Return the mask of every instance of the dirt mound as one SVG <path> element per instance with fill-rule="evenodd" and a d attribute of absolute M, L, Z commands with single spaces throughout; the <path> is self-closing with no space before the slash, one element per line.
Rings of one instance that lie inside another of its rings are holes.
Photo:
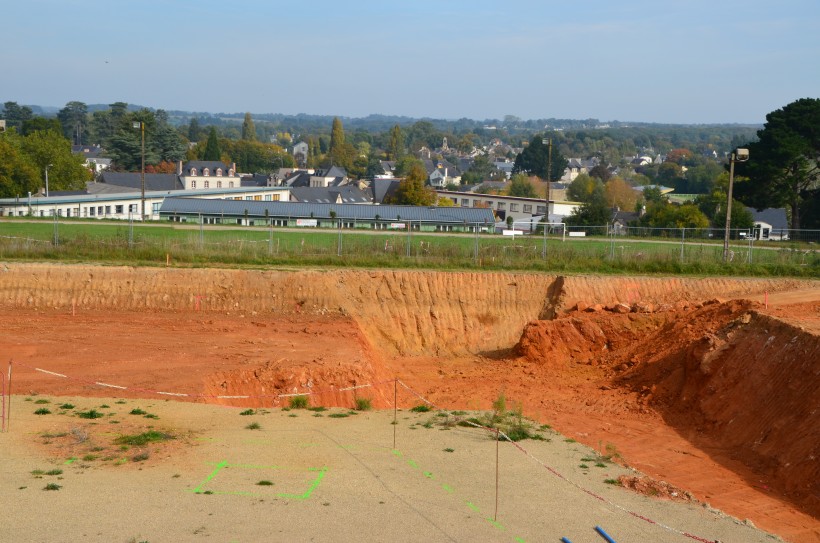
<path fill-rule="evenodd" d="M 689 502 L 696 501 L 694 497 L 688 492 L 675 486 L 663 481 L 658 481 L 649 477 L 639 476 L 621 475 L 617 480 L 620 485 L 634 491 L 647 496 L 681 502 Z"/>
<path fill-rule="evenodd" d="M 666 421 L 694 439 L 705 438 L 720 445 L 730 457 L 741 462 L 763 476 L 765 486 L 776 488 L 814 514 L 820 514 L 820 464 L 816 460 L 820 454 L 820 425 L 816 416 L 820 411 L 820 376 L 816 368 L 820 355 L 820 338 L 781 321 L 758 313 L 755 304 L 748 302 L 730 302 L 705 306 L 683 319 L 667 323 L 644 341 L 631 347 L 609 361 L 621 369 L 626 362 L 638 362 L 614 379 L 613 383 L 639 393 L 643 403 L 661 412 Z"/>
<path fill-rule="evenodd" d="M 597 393 L 586 401 L 590 408 L 612 410 L 613 414 L 654 410 L 691 441 L 718 447 L 729 457 L 753 469 L 766 488 L 774 488 L 815 515 L 820 513 L 820 464 L 814 460 L 820 456 L 820 426 L 816 417 L 820 409 L 820 377 L 815 366 L 820 357 L 820 338 L 777 319 L 759 314 L 760 304 L 748 301 L 721 302 L 713 299 L 699 308 L 677 310 L 670 308 L 652 313 L 619 313 L 575 311 L 557 320 L 528 323 L 515 351 L 531 363 L 547 368 L 554 374 L 564 374 L 570 383 L 580 375 L 577 365 L 595 366 L 600 390 L 623 391 L 615 405 L 607 396 Z"/>

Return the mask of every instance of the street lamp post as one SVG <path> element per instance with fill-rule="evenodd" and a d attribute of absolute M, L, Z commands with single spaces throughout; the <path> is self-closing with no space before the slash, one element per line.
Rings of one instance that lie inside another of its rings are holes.
<path fill-rule="evenodd" d="M 53 164 L 47 164 L 45 167 L 45 196 L 48 197 L 49 195 L 49 188 L 48 171 L 49 167 L 53 166 Z"/>
<path fill-rule="evenodd" d="M 145 124 L 142 120 L 137 122 L 133 122 L 132 127 L 135 128 L 139 128 L 141 132 L 141 220 L 146 221 L 145 194 Z"/>
<path fill-rule="evenodd" d="M 749 160 L 749 153 L 748 149 L 742 148 L 738 148 L 736 151 L 731 153 L 730 160 L 730 168 L 729 183 L 727 201 L 726 217 L 724 241 L 723 254 L 723 261 L 728 263 L 731 215 L 733 186 L 734 168 L 735 162 L 744 162 Z"/>
<path fill-rule="evenodd" d="M 549 223 L 549 211 L 551 182 L 551 166 L 552 144 L 551 138 L 542 138 L 542 144 L 548 147 L 546 182 L 545 210 L 544 221 L 544 234 L 543 257 L 545 260 L 547 256 L 547 227 Z"/>

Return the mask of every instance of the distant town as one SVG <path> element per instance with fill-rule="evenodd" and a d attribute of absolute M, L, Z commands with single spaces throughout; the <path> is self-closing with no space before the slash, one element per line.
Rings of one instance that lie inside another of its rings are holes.
<path fill-rule="evenodd" d="M 725 224 L 731 170 L 739 176 L 734 188 L 731 222 L 734 228 L 752 230 L 761 240 L 789 236 L 784 231 L 819 227 L 817 172 L 789 194 L 787 181 L 768 179 L 771 184 L 785 187 L 768 191 L 745 181 L 761 174 L 752 164 L 763 155 L 752 149 L 752 161 L 736 160 L 735 150 L 767 144 L 767 126 L 736 125 L 671 125 L 555 119 L 523 120 L 510 115 L 502 119 L 449 121 L 374 115 L 359 119 L 304 115 L 205 114 L 137 107 L 121 102 L 97 106 L 74 101 L 59 109 L 5 102 L 0 114 L 0 215 L 224 222 L 227 208 L 218 207 L 235 200 L 313 206 L 308 213 L 319 221 L 337 217 L 341 205 L 453 208 L 449 219 L 436 224 L 436 230 L 465 230 L 462 209 L 484 225 L 483 231 L 506 229 L 534 230 L 540 224 L 648 226 L 658 228 L 720 228 Z M 263 221 L 244 210 L 227 218 L 232 224 L 273 224 L 288 226 L 299 210 L 266 206 Z M 375 217 L 396 219 L 384 209 L 370 213 L 375 228 L 385 227 Z M 179 198 L 201 200 L 199 204 L 171 202 Z M 804 99 L 816 110 L 818 100 Z"/>

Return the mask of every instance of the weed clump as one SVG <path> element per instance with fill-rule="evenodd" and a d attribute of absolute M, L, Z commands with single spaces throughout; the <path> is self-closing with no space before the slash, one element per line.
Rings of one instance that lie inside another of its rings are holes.
<path fill-rule="evenodd" d="M 240 412 L 239 415 L 242 416 L 248 416 L 256 414 L 256 411 L 253 409 L 247 409 L 245 410 Z"/>
<path fill-rule="evenodd" d="M 128 446 L 143 446 L 149 443 L 156 442 L 160 442 L 175 439 L 174 435 L 156 431 L 150 431 L 140 434 L 126 435 L 120 436 L 113 441 L 117 444 Z"/>
<path fill-rule="evenodd" d="M 306 409 L 309 404 L 309 396 L 295 396 L 290 398 L 289 403 L 290 409 Z"/>
<path fill-rule="evenodd" d="M 425 404 L 419 404 L 410 409 L 411 412 L 422 413 L 431 411 L 432 409 L 429 405 Z"/>
<path fill-rule="evenodd" d="M 261 429 L 261 425 L 259 423 L 255 422 L 248 424 L 245 428 L 250 430 L 254 430 Z"/>
<path fill-rule="evenodd" d="M 99 412 L 94 409 L 90 409 L 92 410 L 78 412 L 76 413 L 78 417 L 86 419 L 94 419 L 101 418 L 105 416 L 104 414 Z"/>
<path fill-rule="evenodd" d="M 41 408 L 34 411 L 35 416 L 36 415 L 46 415 L 51 414 L 51 411 L 49 409 L 45 408 Z"/>
<path fill-rule="evenodd" d="M 371 399 L 367 398 L 356 398 L 354 404 L 355 402 L 355 409 L 358 411 L 369 411 L 372 407 L 372 403 Z"/>

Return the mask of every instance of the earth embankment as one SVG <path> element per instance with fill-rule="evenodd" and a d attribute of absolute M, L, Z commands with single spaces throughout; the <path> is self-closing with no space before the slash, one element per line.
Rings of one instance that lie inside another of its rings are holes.
<path fill-rule="evenodd" d="M 102 266 L 6 263 L 0 266 L 0 307 L 36 309 L 61 308 L 136 311 L 215 311 L 238 314 L 338 314 L 354 318 L 376 351 L 393 356 L 482 354 L 508 350 L 515 346 L 526 322 L 553 317 L 562 309 L 582 300 L 593 303 L 632 303 L 670 304 L 716 297 L 743 297 L 807 287 L 812 282 L 783 279 L 746 279 L 561 276 L 527 273 L 484 273 L 382 270 L 332 270 L 264 271 L 248 270 L 109 267 Z"/>

